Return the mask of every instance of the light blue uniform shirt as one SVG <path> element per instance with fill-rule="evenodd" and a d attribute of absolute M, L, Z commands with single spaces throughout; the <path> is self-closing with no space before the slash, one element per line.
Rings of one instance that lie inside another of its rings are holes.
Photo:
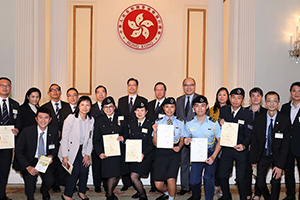
<path fill-rule="evenodd" d="M 182 121 L 178 119 L 173 115 L 170 119 L 171 119 L 174 127 L 174 144 L 176 144 L 180 141 L 180 137 L 183 137 L 184 131 L 184 121 Z M 169 119 L 166 115 L 161 119 L 158 120 L 154 123 L 161 124 L 167 124 L 167 120 Z"/>
<path fill-rule="evenodd" d="M 209 148 L 213 147 L 216 143 L 216 139 L 214 138 L 220 138 L 221 136 L 221 131 L 220 126 L 217 121 L 214 120 L 212 121 L 209 116 L 206 116 L 205 119 L 202 124 L 197 120 L 197 116 L 196 116 L 190 121 L 186 122 L 185 127 L 185 129 L 183 137 L 200 138 L 208 138 L 208 148 Z"/>

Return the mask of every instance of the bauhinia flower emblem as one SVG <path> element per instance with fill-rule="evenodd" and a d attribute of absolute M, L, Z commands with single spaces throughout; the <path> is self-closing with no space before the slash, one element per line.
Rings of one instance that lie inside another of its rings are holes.
<path fill-rule="evenodd" d="M 133 21 L 128 20 L 128 24 L 130 28 L 134 30 L 131 35 L 131 37 L 136 38 L 140 36 L 142 34 L 145 38 L 146 40 L 149 36 L 149 29 L 147 29 L 151 26 L 155 26 L 154 25 L 150 20 L 144 20 L 143 15 L 143 13 L 142 13 L 138 15 L 137 16 L 135 22 Z"/>

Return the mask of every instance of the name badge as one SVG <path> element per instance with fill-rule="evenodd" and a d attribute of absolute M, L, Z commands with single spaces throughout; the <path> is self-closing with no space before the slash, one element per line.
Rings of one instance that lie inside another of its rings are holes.
<path fill-rule="evenodd" d="M 148 130 L 146 128 L 142 128 L 142 133 L 148 133 Z"/>
<path fill-rule="evenodd" d="M 244 125 L 244 120 L 238 120 L 238 124 Z"/>
<path fill-rule="evenodd" d="M 190 127 L 190 129 L 189 127 L 190 131 L 195 131 L 196 130 L 195 127 Z"/>
<path fill-rule="evenodd" d="M 279 139 L 283 139 L 283 133 L 275 133 L 275 138 Z"/>
<path fill-rule="evenodd" d="M 118 120 L 120 121 L 124 120 L 124 116 L 118 116 Z"/>
<path fill-rule="evenodd" d="M 299 118 L 299 123 L 300 121 L 300 116 Z"/>
<path fill-rule="evenodd" d="M 14 109 L 13 110 L 13 114 L 18 114 L 18 110 Z"/>
<path fill-rule="evenodd" d="M 164 114 L 160 114 L 159 113 L 158 118 L 162 118 L 166 115 Z M 299 117 L 299 119 L 300 119 L 300 118 Z"/>
<path fill-rule="evenodd" d="M 50 151 L 52 149 L 55 149 L 55 144 L 50 144 L 49 147 Z"/>

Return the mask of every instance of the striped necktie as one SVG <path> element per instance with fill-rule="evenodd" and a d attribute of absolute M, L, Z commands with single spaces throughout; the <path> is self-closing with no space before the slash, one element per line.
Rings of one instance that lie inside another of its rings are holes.
<path fill-rule="evenodd" d="M 55 103 L 56 108 L 54 109 L 56 109 L 55 112 L 57 119 L 59 119 L 59 103 Z"/>
<path fill-rule="evenodd" d="M 3 99 L 3 103 L 2 108 L 3 112 L 2 113 L 2 124 L 4 125 L 8 123 L 9 119 L 8 108 L 7 109 L 6 99 Z"/>
<path fill-rule="evenodd" d="M 273 119 L 271 119 L 270 124 L 268 127 L 267 143 L 267 149 L 266 156 L 269 157 L 272 155 L 272 140 L 273 124 Z"/>
<path fill-rule="evenodd" d="M 169 118 L 167 121 L 167 125 L 173 125 L 173 123 L 171 119 Z"/>

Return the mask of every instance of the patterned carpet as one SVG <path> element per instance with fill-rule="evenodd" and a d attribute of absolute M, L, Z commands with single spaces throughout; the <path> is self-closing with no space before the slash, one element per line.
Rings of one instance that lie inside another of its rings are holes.
<path fill-rule="evenodd" d="M 8 185 L 7 190 L 7 196 L 14 200 L 26 200 L 26 197 L 24 191 L 24 186 L 22 185 Z M 131 197 L 136 191 L 132 188 L 124 192 L 120 190 L 121 186 L 118 186 L 115 190 L 115 194 L 119 199 L 120 200 L 128 200 L 132 199 Z M 93 186 L 89 186 L 90 190 L 87 192 L 87 196 L 92 200 L 105 200 L 105 194 L 103 191 L 100 193 L 96 193 L 94 192 L 94 188 Z M 162 194 L 158 192 L 150 193 L 149 192 L 149 186 L 145 186 L 146 192 L 147 190 L 147 195 L 149 200 L 154 200 L 159 196 Z M 57 200 L 61 199 L 62 192 L 60 193 L 55 193 L 51 191 L 50 190 L 51 199 L 53 200 Z M 237 189 L 235 186 L 231 186 L 231 191 L 234 199 L 238 200 L 238 194 Z M 188 193 L 182 196 L 176 196 L 176 200 L 184 200 L 188 199 L 191 195 L 191 193 Z M 35 199 L 42 199 L 42 195 L 39 192 L 39 190 L 40 186 L 37 186 L 37 189 L 35 195 Z M 283 185 L 281 188 L 281 192 L 280 199 L 283 199 L 285 196 L 285 189 Z M 77 200 L 81 200 L 80 199 L 77 195 L 78 194 L 74 194 L 73 199 Z M 203 198 L 201 199 L 205 199 L 203 193 Z M 177 190 L 180 190 L 179 186 Z M 214 199 L 217 199 L 216 195 Z M 63 189 L 63 187 L 60 188 Z"/>

